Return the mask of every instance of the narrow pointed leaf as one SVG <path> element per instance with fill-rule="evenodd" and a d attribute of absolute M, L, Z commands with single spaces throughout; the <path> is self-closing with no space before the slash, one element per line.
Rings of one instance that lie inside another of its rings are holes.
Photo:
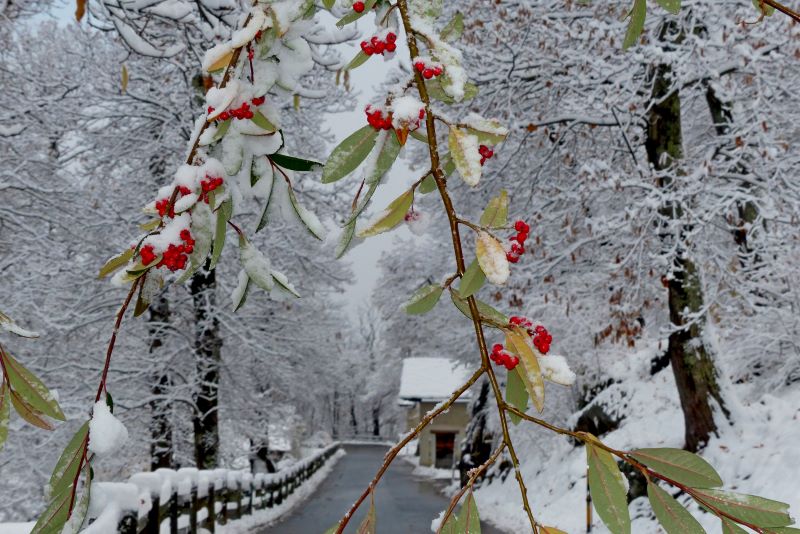
<path fill-rule="evenodd" d="M 480 220 L 480 225 L 484 227 L 493 228 L 500 228 L 507 225 L 509 200 L 508 195 L 506 190 L 501 190 L 499 195 L 491 199 L 484 210 Z"/>
<path fill-rule="evenodd" d="M 464 502 L 458 515 L 458 519 L 456 523 L 456 532 L 463 534 L 480 534 L 481 530 L 478 508 L 477 508 L 472 491 L 470 490 L 467 495 L 466 501 Z"/>
<path fill-rule="evenodd" d="M 453 17 L 443 29 L 440 35 L 441 39 L 446 42 L 451 42 L 456 40 L 463 34 L 464 28 L 464 18 L 462 13 L 457 11 Z"/>
<path fill-rule="evenodd" d="M 721 518 L 722 526 L 722 534 L 750 534 L 749 532 L 740 527 L 732 521 L 724 517 Z"/>
<path fill-rule="evenodd" d="M 479 313 L 482 319 L 487 319 L 497 324 L 488 324 L 486 325 L 496 327 L 499 325 L 506 325 L 509 319 L 503 314 L 488 304 L 476 299 Z M 451 288 L 451 299 L 456 307 L 461 311 L 464 316 L 471 320 L 472 316 L 470 310 L 467 300 L 461 297 L 457 290 Z"/>
<path fill-rule="evenodd" d="M 266 196 L 262 212 L 255 232 L 258 232 L 264 228 L 269 222 L 269 215 L 272 201 L 275 196 L 276 186 L 277 188 L 276 181 L 280 179 L 274 172 L 270 182 L 271 184 L 270 189 Z"/>
<path fill-rule="evenodd" d="M 53 430 L 54 428 L 47 420 L 43 418 L 43 414 L 24 401 L 13 389 L 10 396 L 11 403 L 18 415 L 31 425 L 47 430 Z"/>
<path fill-rule="evenodd" d="M 98 278 L 103 278 L 114 272 L 128 263 L 133 256 L 135 249 L 129 248 L 108 260 L 99 271 Z"/>
<path fill-rule="evenodd" d="M 46 509 L 39 517 L 30 534 L 60 534 L 69 516 L 69 510 L 72 497 L 72 487 L 68 486 L 59 493 L 54 495 L 51 499 Z"/>
<path fill-rule="evenodd" d="M 332 183 L 346 176 L 356 169 L 368 156 L 375 144 L 378 134 L 375 129 L 368 125 L 353 133 L 334 149 L 330 155 L 323 170 L 322 183 Z"/>
<path fill-rule="evenodd" d="M 414 199 L 414 190 L 410 189 L 394 200 L 384 211 L 377 215 L 370 226 L 358 232 L 358 237 L 370 237 L 390 230 L 400 224 L 411 207 Z"/>
<path fill-rule="evenodd" d="M 355 219 L 347 225 L 343 230 L 335 251 L 335 258 L 339 259 L 347 252 L 355 234 L 356 224 Z"/>
<path fill-rule="evenodd" d="M 526 388 L 525 383 L 519 374 L 521 370 L 518 365 L 516 368 L 508 372 L 506 387 L 506 402 L 507 402 L 522 412 L 526 411 L 529 398 L 528 392 Z M 509 413 L 510 420 L 516 426 L 522 419 L 517 415 L 513 413 Z"/>
<path fill-rule="evenodd" d="M 318 162 L 281 154 L 271 154 L 269 157 L 275 164 L 285 169 L 301 172 L 313 171 L 317 169 L 322 168 L 323 164 Z"/>
<path fill-rule="evenodd" d="M 507 332 L 507 337 L 506 341 L 507 349 L 517 354 L 520 359 L 520 363 L 517 367 L 520 377 L 523 381 L 533 404 L 539 413 L 543 412 L 545 397 L 545 390 L 544 381 L 536 355 L 526 341 L 527 333 L 518 327 Z"/>
<path fill-rule="evenodd" d="M 294 297 L 295 298 L 301 298 L 301 296 L 294 288 L 289 282 L 287 277 L 282 273 L 273 269 L 272 271 L 273 280 L 277 289 Z"/>
<path fill-rule="evenodd" d="M 352 11 L 345 16 L 336 23 L 337 27 L 341 28 L 348 24 L 353 22 L 370 13 L 377 0 L 364 0 L 365 8 L 361 13 Z"/>
<path fill-rule="evenodd" d="M 539 530 L 543 534 L 568 534 L 564 531 L 555 527 L 544 526 Z"/>
<path fill-rule="evenodd" d="M 73 436 L 62 453 L 51 475 L 48 486 L 48 494 L 52 496 L 60 493 L 66 488 L 72 485 L 76 476 L 82 465 L 82 461 L 89 432 L 89 423 L 87 420 Z"/>
<path fill-rule="evenodd" d="M 8 437 L 10 419 L 10 391 L 4 380 L 0 384 L 0 450 L 1 452 Z"/>
<path fill-rule="evenodd" d="M 433 309 L 440 298 L 443 291 L 442 287 L 438 285 L 427 285 L 417 290 L 407 302 L 403 306 L 406 313 L 410 315 L 424 314 Z"/>
<path fill-rule="evenodd" d="M 659 5 L 672 14 L 679 14 L 681 7 L 681 0 L 656 0 Z"/>
<path fill-rule="evenodd" d="M 395 135 L 391 135 L 388 131 L 383 134 L 383 143 L 380 144 L 380 151 L 375 166 L 365 178 L 365 184 L 371 184 L 377 182 L 390 170 L 397 158 L 402 148 L 399 141 Z"/>
<path fill-rule="evenodd" d="M 479 183 L 482 172 L 482 168 L 480 164 L 480 155 L 478 151 L 478 142 L 477 137 L 457 127 L 452 127 L 450 131 L 448 143 L 450 154 L 463 181 L 470 186 L 474 187 Z"/>
<path fill-rule="evenodd" d="M 253 117 L 250 119 L 255 125 L 264 130 L 268 132 L 273 132 L 277 131 L 277 127 L 263 115 L 260 111 L 256 110 Z"/>
<path fill-rule="evenodd" d="M 620 481 L 621 474 L 615 462 L 613 468 L 609 466 L 607 462 L 602 460 L 598 451 L 602 450 L 587 442 L 586 448 L 589 471 L 588 477 L 591 497 L 596 511 L 612 534 L 631 534 L 631 523 L 625 488 Z"/>
<path fill-rule="evenodd" d="M 312 212 L 308 210 L 300 204 L 292 187 L 288 186 L 288 193 L 291 205 L 298 220 L 311 235 L 320 240 L 324 240 L 325 236 L 322 226 L 317 216 Z"/>
<path fill-rule="evenodd" d="M 220 258 L 225 245 L 227 230 L 227 225 L 232 213 L 232 201 L 230 198 L 223 202 L 217 213 L 216 220 L 216 226 L 214 239 L 212 247 L 212 253 L 210 263 L 210 269 L 214 269 Z"/>
<path fill-rule="evenodd" d="M 369 60 L 371 56 L 369 56 L 362 51 L 359 51 L 356 55 L 345 68 L 345 70 L 352 70 L 362 65 Z"/>
<path fill-rule="evenodd" d="M 761 527 L 782 527 L 791 525 L 793 521 L 788 512 L 790 506 L 784 503 L 756 496 L 715 489 L 701 489 L 697 491 L 699 498 L 707 504 L 716 508 L 744 522 Z"/>
<path fill-rule="evenodd" d="M 221 140 L 227 133 L 232 123 L 233 119 L 228 119 L 219 124 L 215 133 L 211 141 L 212 143 Z"/>
<path fill-rule="evenodd" d="M 56 399 L 42 382 L 8 353 L 4 352 L 2 354 L 8 376 L 8 380 L 12 390 L 13 390 L 29 404 L 39 412 L 58 420 L 65 421 L 66 419 Z"/>
<path fill-rule="evenodd" d="M 484 284 L 486 280 L 486 276 L 481 269 L 476 258 L 468 267 L 462 276 L 459 288 L 459 294 L 464 298 L 471 296 L 479 290 Z"/>
<path fill-rule="evenodd" d="M 623 49 L 627 49 L 637 42 L 644 28 L 646 16 L 646 0 L 634 0 L 634 3 L 630 13 L 630 20 L 623 44 Z"/>
<path fill-rule="evenodd" d="M 655 471 L 677 482 L 696 488 L 712 488 L 721 486 L 723 482 L 713 467 L 698 455 L 680 449 L 668 448 L 647 448 L 631 451 L 630 456 Z"/>
<path fill-rule="evenodd" d="M 705 534 L 705 531 L 696 519 L 677 501 L 668 493 L 658 486 L 652 483 L 648 483 L 647 488 L 648 497 L 654 512 L 659 522 L 668 534 Z"/>
<path fill-rule="evenodd" d="M 368 511 L 367 515 L 359 526 L 357 530 L 357 534 L 376 534 L 376 511 L 374 501 L 374 496 L 371 491 L 371 498 L 370 507 Z"/>

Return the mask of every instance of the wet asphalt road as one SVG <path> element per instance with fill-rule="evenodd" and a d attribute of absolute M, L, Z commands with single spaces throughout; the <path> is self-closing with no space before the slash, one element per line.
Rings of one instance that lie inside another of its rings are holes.
<path fill-rule="evenodd" d="M 364 490 L 382 463 L 387 447 L 375 445 L 346 445 L 347 454 L 340 459 L 333 470 L 314 493 L 282 521 L 268 528 L 259 530 L 257 534 L 323 534 L 325 530 L 334 525 Z M 397 458 L 382 479 L 375 494 L 375 501 L 377 513 L 376 532 L 380 534 L 417 534 L 430 533 L 431 520 L 448 507 L 449 502 L 429 479 L 419 479 L 412 476 L 413 466 Z M 354 533 L 369 508 L 368 498 L 345 529 L 346 534 Z M 482 524 L 482 534 L 504 534 L 500 531 Z"/>

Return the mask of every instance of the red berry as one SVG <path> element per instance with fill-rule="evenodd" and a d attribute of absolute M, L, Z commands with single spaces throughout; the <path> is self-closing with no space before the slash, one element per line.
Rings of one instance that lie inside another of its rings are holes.
<path fill-rule="evenodd" d="M 417 61 L 419 62 L 415 62 L 414 66 L 417 71 L 422 72 L 425 70 L 425 63 L 421 61 Z"/>
<path fill-rule="evenodd" d="M 397 39 L 397 35 L 395 33 L 391 32 L 389 32 L 386 36 L 386 42 L 389 43 L 395 43 Z"/>
<path fill-rule="evenodd" d="M 256 106 L 259 106 L 265 103 L 266 98 L 265 96 L 261 96 L 252 99 L 252 104 Z"/>
<path fill-rule="evenodd" d="M 385 49 L 385 43 L 379 41 L 375 46 L 375 52 L 378 54 L 383 54 L 383 53 Z"/>
<path fill-rule="evenodd" d="M 526 233 L 530 232 L 529 231 L 529 227 L 524 221 L 520 220 L 518 220 L 517 222 L 516 220 L 514 227 L 517 232 Z"/>
<path fill-rule="evenodd" d="M 358 13 L 362 13 L 365 9 L 365 5 L 363 1 L 358 1 L 353 4 L 353 10 Z"/>
<path fill-rule="evenodd" d="M 508 261 L 515 264 L 519 261 L 519 256 L 516 254 L 512 252 L 508 252 L 506 256 Z"/>
<path fill-rule="evenodd" d="M 230 118 L 230 113 L 227 111 L 223 112 L 217 117 L 221 120 L 224 121 L 231 119 Z"/>
<path fill-rule="evenodd" d="M 503 350 L 503 345 L 501 344 L 494 344 L 492 350 L 493 353 L 498 353 Z"/>
<path fill-rule="evenodd" d="M 434 74 L 432 69 L 426 68 L 425 68 L 422 73 L 423 77 L 427 79 L 431 79 L 432 78 Z"/>
<path fill-rule="evenodd" d="M 419 114 L 419 119 L 423 119 L 425 116 L 425 109 L 420 109 Z"/>
<path fill-rule="evenodd" d="M 435 66 L 433 69 L 435 77 L 436 76 L 440 76 L 443 72 L 443 71 L 442 67 L 438 66 Z"/>
<path fill-rule="evenodd" d="M 210 105 L 207 109 L 208 114 L 209 114 L 213 113 L 215 108 L 214 108 L 211 106 Z"/>
<path fill-rule="evenodd" d="M 486 158 L 485 157 L 481 157 L 480 164 L 482 167 L 485 164 L 486 160 Z"/>
<path fill-rule="evenodd" d="M 386 44 L 385 47 L 388 52 L 395 52 L 397 47 L 397 46 L 394 42 L 390 42 Z"/>
<path fill-rule="evenodd" d="M 519 363 L 519 358 L 516 356 L 511 356 L 508 361 L 506 367 L 509 371 L 514 369 Z"/>
<path fill-rule="evenodd" d="M 520 243 L 524 243 L 527 239 L 528 237 L 528 233 L 522 232 L 521 232 L 516 235 L 514 239 Z"/>
<path fill-rule="evenodd" d="M 191 239 L 191 233 L 189 229 L 185 229 L 180 232 L 180 237 L 183 241 L 187 241 Z"/>

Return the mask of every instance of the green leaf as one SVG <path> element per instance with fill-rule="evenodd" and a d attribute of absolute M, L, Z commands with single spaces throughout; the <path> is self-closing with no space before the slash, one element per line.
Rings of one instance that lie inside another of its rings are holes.
<path fill-rule="evenodd" d="M 437 78 L 430 80 L 426 80 L 426 87 L 429 93 L 430 97 L 440 101 L 446 104 L 453 104 L 457 101 L 445 92 L 441 79 L 446 78 L 446 74 Z M 465 102 L 474 98 L 477 96 L 479 91 L 477 86 L 470 82 L 466 82 L 464 86 L 464 96 L 461 102 Z"/>
<path fill-rule="evenodd" d="M 706 504 L 718 509 L 736 519 L 761 527 L 781 527 L 790 525 L 794 522 L 788 513 L 789 505 L 784 503 L 756 496 L 715 489 L 699 489 L 697 493 L 699 503 L 707 508 Z"/>
<path fill-rule="evenodd" d="M 332 183 L 346 176 L 356 169 L 368 156 L 375 144 L 378 133 L 372 126 L 367 125 L 353 133 L 334 149 L 330 155 L 323 170 L 322 183 Z"/>
<path fill-rule="evenodd" d="M 722 527 L 722 534 L 749 534 L 749 533 L 732 521 L 724 517 L 721 517 Z"/>
<path fill-rule="evenodd" d="M 464 21 L 463 14 L 457 11 L 453 17 L 443 29 L 440 35 L 441 39 L 446 42 L 451 42 L 457 40 L 463 34 L 464 28 Z"/>
<path fill-rule="evenodd" d="M 479 312 L 482 319 L 487 319 L 499 325 L 504 325 L 508 324 L 508 318 L 503 314 L 488 304 L 476 299 Z M 467 300 L 461 297 L 457 290 L 451 287 L 451 299 L 456 307 L 461 311 L 464 316 L 471 320 L 472 318 Z M 486 325 L 489 326 L 497 326 L 495 325 Z"/>
<path fill-rule="evenodd" d="M 365 184 L 372 184 L 378 181 L 390 170 L 397 158 L 402 148 L 396 135 L 386 131 L 375 166 L 365 178 Z"/>
<path fill-rule="evenodd" d="M 47 420 L 43 418 L 43 414 L 37 410 L 20 397 L 18 393 L 12 390 L 10 398 L 11 403 L 18 415 L 31 425 L 47 430 L 53 430 L 54 428 Z"/>
<path fill-rule="evenodd" d="M 695 518 L 678 502 L 668 493 L 657 485 L 652 483 L 647 483 L 647 489 L 648 497 L 654 512 L 659 522 L 668 534 L 705 534 L 705 531 Z"/>
<path fill-rule="evenodd" d="M 320 221 L 314 213 L 308 210 L 300 204 L 292 187 L 287 183 L 288 193 L 291 206 L 299 221 L 303 226 L 311 235 L 320 240 L 324 240 L 325 235 Z"/>
<path fill-rule="evenodd" d="M 356 221 L 354 220 L 346 225 L 342 233 L 338 244 L 335 251 L 335 258 L 340 259 L 348 250 L 354 236 L 355 235 Z"/>
<path fill-rule="evenodd" d="M 774 528 L 764 528 L 764 534 L 800 534 L 800 529 L 791 527 L 778 527 Z"/>
<path fill-rule="evenodd" d="M 345 16 L 340 19 L 336 24 L 337 28 L 341 28 L 353 22 L 370 13 L 375 4 L 377 0 L 365 0 L 365 9 L 360 13 L 352 11 Z"/>
<path fill-rule="evenodd" d="M 467 298 L 475 293 L 484 285 L 486 278 L 476 259 L 471 263 L 462 276 L 459 288 L 459 292 L 462 298 Z"/>
<path fill-rule="evenodd" d="M 456 532 L 466 534 L 480 534 L 481 530 L 478 508 L 477 508 L 472 491 L 470 490 L 467 495 L 467 498 L 460 511 L 456 523 Z"/>
<path fill-rule="evenodd" d="M 410 315 L 424 314 L 433 309 L 441 297 L 443 289 L 440 285 L 428 285 L 422 287 L 415 292 L 411 297 L 403 306 L 406 313 Z"/>
<path fill-rule="evenodd" d="M 228 119 L 219 124 L 215 133 L 211 141 L 213 143 L 218 141 L 222 139 L 227 133 L 232 123 L 233 119 Z"/>
<path fill-rule="evenodd" d="M 472 187 L 476 186 L 480 180 L 482 172 L 482 168 L 479 162 L 480 158 L 477 152 L 477 137 L 465 130 L 451 126 L 448 143 L 450 154 L 463 181 L 468 185 Z"/>
<path fill-rule="evenodd" d="M 225 244 L 227 229 L 227 224 L 232 214 L 233 208 L 231 198 L 224 201 L 217 212 L 215 235 L 212 247 L 212 252 L 209 269 L 215 269 L 224 248 Z"/>
<path fill-rule="evenodd" d="M 636 43 L 643 31 L 646 17 L 646 0 L 635 0 L 630 15 L 630 20 L 623 44 L 623 49 L 627 49 Z"/>
<path fill-rule="evenodd" d="M 262 129 L 269 132 L 273 132 L 277 131 L 277 127 L 268 120 L 259 110 L 255 110 L 254 115 L 250 120 L 257 126 Z"/>
<path fill-rule="evenodd" d="M 414 130 L 414 131 L 409 132 L 410 137 L 411 137 L 427 145 L 428 145 L 428 140 L 427 135 L 422 133 L 418 130 Z"/>
<path fill-rule="evenodd" d="M 376 534 L 376 511 L 374 501 L 374 494 L 370 491 L 371 500 L 369 509 L 367 515 L 359 526 L 357 530 L 357 534 Z"/>
<path fill-rule="evenodd" d="M 442 165 L 442 170 L 447 178 L 454 173 L 456 169 L 455 164 L 452 158 L 449 153 L 448 153 L 444 159 L 444 163 Z"/>
<path fill-rule="evenodd" d="M 326 9 L 331 10 L 333 7 L 336 1 L 337 0 L 323 0 L 323 4 Z M 338 527 L 333 527 L 335 531 L 335 529 Z"/>
<path fill-rule="evenodd" d="M 628 454 L 639 462 L 659 473 L 679 483 L 696 488 L 712 488 L 721 486 L 723 482 L 712 466 L 699 456 L 684 450 L 671 448 L 646 448 L 632 451 Z"/>
<path fill-rule="evenodd" d="M 135 249 L 129 248 L 108 260 L 101 268 L 98 275 L 98 279 L 101 279 L 109 275 L 128 263 L 133 256 Z"/>
<path fill-rule="evenodd" d="M 437 185 L 433 175 L 428 175 L 420 184 L 418 187 L 418 191 L 422 194 L 427 194 L 436 190 L 437 189 Z"/>
<path fill-rule="evenodd" d="M 263 229 L 269 223 L 269 215 L 272 199 L 274 198 L 276 189 L 276 180 L 280 179 L 274 172 L 270 184 L 270 189 L 267 193 L 262 212 L 256 229 L 256 233 Z"/>
<path fill-rule="evenodd" d="M 106 404 L 109 408 L 109 410 L 113 415 L 114 409 L 114 403 L 113 398 L 110 392 L 106 391 L 105 397 L 106 403 Z"/>
<path fill-rule="evenodd" d="M 10 417 L 10 391 L 4 379 L 0 385 L 0 450 L 1 452 L 7 439 L 9 431 Z"/>
<path fill-rule="evenodd" d="M 586 448 L 589 471 L 588 477 L 590 492 L 595 509 L 605 524 L 613 534 L 631 534 L 631 523 L 625 487 L 620 480 L 621 474 L 617 465 L 612 458 L 613 468 L 608 464 L 607 460 L 601 459 L 601 454 L 606 452 L 587 442 Z"/>
<path fill-rule="evenodd" d="M 282 273 L 275 270 L 271 270 L 272 274 L 273 280 L 277 289 L 294 297 L 295 298 L 301 298 L 301 296 L 292 286 L 288 281 L 288 278 Z"/>
<path fill-rule="evenodd" d="M 268 156 L 275 164 L 285 169 L 301 172 L 313 171 L 324 166 L 318 162 L 281 154 L 273 154 Z"/>
<path fill-rule="evenodd" d="M 72 497 L 72 485 L 68 486 L 59 493 L 54 495 L 45 510 L 39 517 L 30 534 L 60 534 L 69 516 L 69 510 Z"/>
<path fill-rule="evenodd" d="M 465 129 L 470 133 L 476 136 L 481 144 L 496 145 L 503 142 L 508 136 L 509 132 L 498 119 L 475 118 L 470 120 L 470 125 Z"/>
<path fill-rule="evenodd" d="M 246 271 L 243 269 L 239 272 L 237 285 L 232 294 L 233 310 L 235 312 L 239 310 L 245 303 L 252 285 L 252 281 Z"/>
<path fill-rule="evenodd" d="M 146 282 L 146 273 L 144 279 L 143 277 L 143 282 L 139 286 L 137 297 L 134 308 L 134 317 L 138 317 L 142 315 L 149 307 L 150 302 L 145 298 L 144 293 L 144 286 Z"/>
<path fill-rule="evenodd" d="M 752 0 L 754 7 L 764 16 L 771 16 L 775 13 L 775 8 L 764 3 L 762 3 L 758 0 Z"/>
<path fill-rule="evenodd" d="M 250 183 L 251 187 L 255 186 L 258 182 L 268 174 L 272 177 L 273 170 L 267 158 L 253 158 L 251 166 L 251 176 Z M 271 188 L 267 195 L 271 194 Z"/>
<path fill-rule="evenodd" d="M 491 199 L 484 210 L 480 220 L 480 225 L 484 227 L 493 228 L 501 228 L 507 225 L 508 211 L 509 202 L 508 195 L 506 190 L 501 190 L 499 195 Z"/>
<path fill-rule="evenodd" d="M 84 476 L 85 484 L 80 497 L 73 509 L 72 514 L 69 518 L 64 528 L 60 534 L 78 534 L 82 529 L 87 518 L 89 505 L 91 497 L 91 483 L 92 477 L 91 472 L 91 468 L 88 463 L 84 469 Z"/>
<path fill-rule="evenodd" d="M 362 65 L 369 60 L 370 56 L 369 56 L 362 51 L 359 51 L 356 55 L 345 68 L 345 70 L 352 70 Z"/>
<path fill-rule="evenodd" d="M 370 237 L 391 230 L 403 221 L 406 214 L 412 205 L 414 198 L 414 190 L 410 189 L 395 199 L 382 213 L 378 215 L 374 223 L 357 233 L 359 237 Z"/>
<path fill-rule="evenodd" d="M 656 0 L 659 5 L 672 14 L 677 14 L 680 12 L 681 4 L 681 0 Z"/>
<path fill-rule="evenodd" d="M 87 420 L 73 436 L 62 453 L 51 475 L 48 486 L 48 494 L 52 496 L 61 493 L 64 489 L 72 486 L 75 478 L 82 466 L 84 451 L 89 432 L 89 423 Z"/>
<path fill-rule="evenodd" d="M 508 373 L 506 388 L 506 402 L 507 402 L 522 412 L 526 412 L 529 396 L 525 384 L 519 374 L 519 365 Z M 517 415 L 513 413 L 509 413 L 510 420 L 516 426 L 522 419 Z"/>
<path fill-rule="evenodd" d="M 244 236 L 240 235 L 239 240 L 240 257 L 242 265 L 248 277 L 250 282 L 254 283 L 259 287 L 267 291 L 273 290 L 274 282 L 269 263 L 262 253 L 254 247 Z"/>
<path fill-rule="evenodd" d="M 66 421 L 66 418 L 61 410 L 57 401 L 43 383 L 9 354 L 4 352 L 0 356 L 4 361 L 7 376 L 11 389 L 35 409 L 43 414 L 58 420 Z"/>

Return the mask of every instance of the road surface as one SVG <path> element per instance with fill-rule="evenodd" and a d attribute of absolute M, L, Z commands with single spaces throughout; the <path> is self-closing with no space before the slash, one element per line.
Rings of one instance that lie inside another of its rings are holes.
<path fill-rule="evenodd" d="M 325 530 L 334 525 L 367 486 L 382 463 L 388 447 L 376 445 L 346 445 L 347 454 L 338 461 L 333 470 L 314 493 L 283 520 L 267 528 L 254 531 L 258 534 L 323 534 Z M 377 515 L 377 534 L 415 534 L 430 533 L 430 522 L 449 506 L 449 502 L 439 491 L 436 485 L 427 479 L 416 478 L 412 476 L 413 467 L 401 459 L 396 459 L 380 481 L 375 496 Z M 366 500 L 349 524 L 346 533 L 354 533 L 369 508 L 369 500 Z M 482 534 L 504 534 L 484 524 L 482 528 Z"/>

